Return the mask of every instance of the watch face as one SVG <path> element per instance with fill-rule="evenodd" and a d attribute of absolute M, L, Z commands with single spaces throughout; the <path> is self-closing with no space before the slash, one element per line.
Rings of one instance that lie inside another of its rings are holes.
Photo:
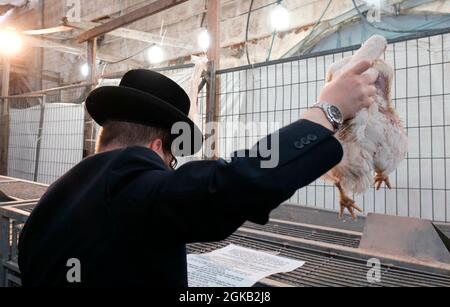
<path fill-rule="evenodd" d="M 342 114 L 339 109 L 335 106 L 331 105 L 333 106 L 330 106 L 329 111 L 330 115 L 333 119 L 334 120 L 338 123 L 343 123 L 343 118 Z"/>

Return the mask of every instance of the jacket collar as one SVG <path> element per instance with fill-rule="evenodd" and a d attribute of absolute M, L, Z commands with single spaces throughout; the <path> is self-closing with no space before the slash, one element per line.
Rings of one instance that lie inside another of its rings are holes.
<path fill-rule="evenodd" d="M 140 161 L 144 163 L 154 165 L 155 169 L 166 170 L 170 170 L 165 163 L 157 153 L 150 149 L 146 147 L 142 146 L 132 146 L 115 150 L 97 154 L 91 158 L 97 159 L 106 158 L 106 159 L 110 158 L 117 159 L 117 158 L 121 160 L 121 164 L 125 164 L 132 163 L 136 161 Z"/>
<path fill-rule="evenodd" d="M 133 155 L 135 155 L 148 160 L 148 161 L 157 165 L 162 169 L 167 170 L 169 170 L 162 158 L 155 152 L 152 150 L 146 147 L 140 146 L 134 146 L 123 149 L 123 153 L 131 153 L 133 157 Z"/>

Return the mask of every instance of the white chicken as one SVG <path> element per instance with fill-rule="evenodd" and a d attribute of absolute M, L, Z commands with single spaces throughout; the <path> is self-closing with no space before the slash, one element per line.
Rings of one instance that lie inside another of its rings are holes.
<path fill-rule="evenodd" d="M 405 158 L 408 148 L 408 140 L 406 132 L 401 120 L 393 107 L 391 95 L 391 88 L 393 80 L 393 70 L 381 57 L 387 47 L 387 41 L 383 36 L 375 35 L 369 39 L 355 55 L 332 65 L 327 76 L 327 82 L 331 82 L 336 76 L 346 71 L 362 60 L 368 60 L 374 63 L 372 68 L 365 74 L 379 74 L 376 83 L 377 93 L 375 97 L 375 103 L 368 109 L 363 109 L 354 119 L 348 120 L 336 135 L 344 150 L 344 156 L 341 163 L 324 176 L 325 180 L 334 183 L 340 192 L 340 219 L 347 209 L 355 220 L 357 211 L 362 212 L 348 193 L 361 194 L 365 192 L 375 183 L 377 191 L 385 183 L 388 188 L 392 189 L 389 176 Z"/>

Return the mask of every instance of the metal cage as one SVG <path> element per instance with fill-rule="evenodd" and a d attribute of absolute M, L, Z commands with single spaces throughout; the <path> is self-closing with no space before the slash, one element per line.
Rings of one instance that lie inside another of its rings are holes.
<path fill-rule="evenodd" d="M 391 177 L 394 189 L 377 192 L 373 189 L 362 195 L 355 197 L 357 202 L 367 214 L 372 212 L 393 215 L 423 218 L 441 222 L 450 222 L 450 188 L 449 184 L 450 134 L 450 34 L 446 32 L 430 32 L 391 41 L 384 57 L 395 70 L 395 81 L 393 91 L 394 105 L 404 121 L 410 140 L 410 149 L 406 160 Z M 313 54 L 255 65 L 220 71 L 221 89 L 218 95 L 221 103 L 220 120 L 221 125 L 219 151 L 221 157 L 228 158 L 233 151 L 252 146 L 267 133 L 274 132 L 277 127 L 285 126 L 299 119 L 300 113 L 314 104 L 325 82 L 326 73 L 330 65 L 340 59 L 352 55 L 359 46 Z M 333 187 L 320 180 L 295 194 L 290 203 L 335 211 L 338 207 L 337 193 Z M 264 129 L 238 131 L 225 128 L 236 123 L 262 122 Z M 270 125 L 275 122 L 279 125 Z"/>

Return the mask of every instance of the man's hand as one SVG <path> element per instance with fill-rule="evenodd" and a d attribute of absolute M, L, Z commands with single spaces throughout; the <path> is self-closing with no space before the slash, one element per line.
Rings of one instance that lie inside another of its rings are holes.
<path fill-rule="evenodd" d="M 345 120 L 355 117 L 358 112 L 365 108 L 367 108 L 374 103 L 374 98 L 376 91 L 375 83 L 378 78 L 378 72 L 374 70 L 370 69 L 373 64 L 365 60 L 360 62 L 350 69 L 339 76 L 335 76 L 334 80 L 326 85 L 322 91 L 320 96 L 319 101 L 328 103 L 334 105 L 339 108 Z M 317 109 L 311 109 L 304 114 L 302 118 L 319 124 L 333 131 L 334 129 L 322 111 Z"/>
<path fill-rule="evenodd" d="M 336 76 L 334 80 L 325 86 L 320 96 L 319 101 L 332 104 L 339 108 L 343 115 L 345 120 L 355 117 L 358 112 L 365 108 L 367 108 L 374 103 L 374 97 L 376 94 L 376 88 L 374 84 L 378 78 L 378 72 L 374 70 L 369 70 L 373 64 L 365 60 L 358 63 L 352 68 L 340 75 Z"/>

